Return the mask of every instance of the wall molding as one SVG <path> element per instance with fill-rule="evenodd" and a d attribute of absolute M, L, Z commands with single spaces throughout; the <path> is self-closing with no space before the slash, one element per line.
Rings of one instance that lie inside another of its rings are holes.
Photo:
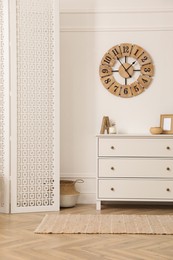
<path fill-rule="evenodd" d="M 141 9 L 133 8 L 135 9 L 130 8 L 128 9 L 110 9 L 104 10 L 106 9 L 62 9 L 60 10 L 60 14 L 64 15 L 69 14 L 75 15 L 78 14 L 116 14 L 135 13 L 139 14 L 140 13 L 172 13 L 173 11 L 173 9 L 171 8 L 139 8 Z"/>
<path fill-rule="evenodd" d="M 69 32 L 104 32 L 102 33 L 109 32 L 128 32 L 133 31 L 131 32 L 146 31 L 173 31 L 173 27 L 165 26 L 167 27 L 161 27 L 157 26 L 159 27 L 117 27 L 111 28 L 113 27 L 102 28 L 104 27 L 97 28 L 91 27 L 93 28 L 85 28 L 63 27 L 60 28 L 60 32 L 64 33 Z"/>
<path fill-rule="evenodd" d="M 61 173 L 60 178 L 63 179 L 92 179 L 96 180 L 96 178 L 95 173 L 91 174 L 89 173 L 84 174 L 86 173 Z"/>

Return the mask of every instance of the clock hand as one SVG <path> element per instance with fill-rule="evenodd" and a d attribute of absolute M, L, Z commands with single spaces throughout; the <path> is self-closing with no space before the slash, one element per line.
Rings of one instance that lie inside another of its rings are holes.
<path fill-rule="evenodd" d="M 137 60 L 136 61 L 132 62 L 132 63 L 127 69 L 127 70 L 136 63 Z M 139 59 L 143 54 L 145 52 L 142 52 L 138 57 L 137 59 Z"/>
<path fill-rule="evenodd" d="M 130 78 L 131 76 L 128 71 L 129 70 L 125 68 L 123 64 L 120 60 L 118 57 L 117 59 L 120 63 L 129 76 Z"/>
<path fill-rule="evenodd" d="M 126 70 L 128 71 L 130 67 L 132 67 L 136 62 L 135 60 L 134 63 L 133 61 L 129 67 L 128 66 Z"/>

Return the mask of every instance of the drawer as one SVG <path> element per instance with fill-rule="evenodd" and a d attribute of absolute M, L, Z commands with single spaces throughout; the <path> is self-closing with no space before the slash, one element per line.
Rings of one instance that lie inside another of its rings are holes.
<path fill-rule="evenodd" d="M 159 180 L 144 180 L 146 179 L 140 180 L 135 179 L 131 180 L 124 180 L 120 179 L 118 180 L 99 180 L 98 187 L 98 198 L 103 199 L 129 199 L 127 200 L 134 199 L 145 199 L 149 200 L 160 199 L 168 199 L 173 200 L 173 181 Z"/>
<path fill-rule="evenodd" d="M 146 177 L 150 178 L 154 177 L 163 178 L 172 178 L 173 176 L 173 160 L 171 159 L 150 159 L 152 158 L 144 159 L 136 159 L 130 158 L 132 159 L 114 158 L 103 158 L 98 160 L 98 176 L 101 177 L 133 177 Z"/>
<path fill-rule="evenodd" d="M 128 139 L 118 138 L 120 139 L 113 138 L 115 139 L 109 138 L 110 139 L 102 138 L 99 139 L 98 154 L 100 156 L 127 156 L 134 157 L 138 156 L 138 157 L 142 156 L 153 157 L 173 157 L 173 139 L 144 139 Z"/>

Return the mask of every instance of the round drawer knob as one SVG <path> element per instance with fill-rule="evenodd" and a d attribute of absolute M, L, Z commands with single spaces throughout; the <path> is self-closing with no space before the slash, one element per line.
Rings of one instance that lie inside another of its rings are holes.
<path fill-rule="evenodd" d="M 169 171 L 170 171 L 170 167 L 167 167 L 166 170 Z"/>
<path fill-rule="evenodd" d="M 115 170 L 115 168 L 113 167 L 111 167 L 111 170 Z"/>
<path fill-rule="evenodd" d="M 170 188 L 167 188 L 166 191 L 170 192 Z"/>
<path fill-rule="evenodd" d="M 168 150 L 170 150 L 170 147 L 168 146 L 165 148 Z"/>
<path fill-rule="evenodd" d="M 111 191 L 114 191 L 114 188 L 112 186 Z"/>
<path fill-rule="evenodd" d="M 111 146 L 111 149 L 114 150 L 116 148 L 113 146 Z"/>

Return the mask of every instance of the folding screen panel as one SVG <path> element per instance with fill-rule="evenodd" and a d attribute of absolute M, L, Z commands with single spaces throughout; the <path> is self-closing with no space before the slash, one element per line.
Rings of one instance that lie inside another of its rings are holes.
<path fill-rule="evenodd" d="M 59 145 L 59 66 L 58 62 L 59 58 L 59 47 L 58 0 L 10 0 L 10 27 L 11 49 L 11 149 L 11 206 L 12 212 L 19 212 L 59 210 L 59 153 L 58 149 Z"/>
<path fill-rule="evenodd" d="M 0 212 L 9 212 L 9 185 L 10 181 L 9 170 L 10 165 L 9 142 L 9 61 L 8 26 L 8 1 L 4 0 L 0 0 Z"/>

